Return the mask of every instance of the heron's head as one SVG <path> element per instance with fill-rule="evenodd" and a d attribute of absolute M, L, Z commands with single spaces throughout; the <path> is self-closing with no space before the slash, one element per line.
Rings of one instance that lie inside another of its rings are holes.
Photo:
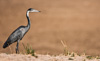
<path fill-rule="evenodd" d="M 26 11 L 33 12 L 40 12 L 40 11 L 33 9 L 34 8 L 30 8 Z"/>

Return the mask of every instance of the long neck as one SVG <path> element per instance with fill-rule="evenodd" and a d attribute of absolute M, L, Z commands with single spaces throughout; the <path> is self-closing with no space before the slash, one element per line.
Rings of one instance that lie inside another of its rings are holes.
<path fill-rule="evenodd" d="M 26 15 L 28 21 L 27 28 L 29 29 L 31 24 L 30 21 L 29 14 L 29 10 L 28 12 L 27 10 Z"/>

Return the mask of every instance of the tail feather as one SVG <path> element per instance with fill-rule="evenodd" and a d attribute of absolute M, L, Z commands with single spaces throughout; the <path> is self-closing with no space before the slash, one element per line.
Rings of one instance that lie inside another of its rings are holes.
<path fill-rule="evenodd" d="M 5 42 L 3 46 L 3 48 L 5 48 L 9 46 L 11 44 L 7 42 Z"/>

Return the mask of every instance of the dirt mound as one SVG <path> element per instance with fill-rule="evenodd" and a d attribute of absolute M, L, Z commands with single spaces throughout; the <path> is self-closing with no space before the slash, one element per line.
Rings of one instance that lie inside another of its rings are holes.
<path fill-rule="evenodd" d="M 0 53 L 0 61 L 71 61 L 69 60 L 74 61 L 100 61 L 100 59 L 95 59 L 97 58 L 91 59 L 87 59 L 86 56 L 76 56 L 74 57 L 61 55 L 57 56 L 43 55 L 38 55 L 37 54 L 38 58 L 36 58 L 30 55 L 14 54 L 6 54 L 2 53 L 1 55 Z"/>

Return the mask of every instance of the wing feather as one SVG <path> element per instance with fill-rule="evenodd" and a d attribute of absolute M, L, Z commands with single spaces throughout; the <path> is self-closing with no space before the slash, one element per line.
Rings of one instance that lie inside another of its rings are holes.
<path fill-rule="evenodd" d="M 17 41 L 17 40 L 22 38 L 22 31 L 21 31 L 18 29 L 16 30 L 10 35 L 5 43 L 4 42 L 3 48 L 5 48 L 11 44 Z"/>

